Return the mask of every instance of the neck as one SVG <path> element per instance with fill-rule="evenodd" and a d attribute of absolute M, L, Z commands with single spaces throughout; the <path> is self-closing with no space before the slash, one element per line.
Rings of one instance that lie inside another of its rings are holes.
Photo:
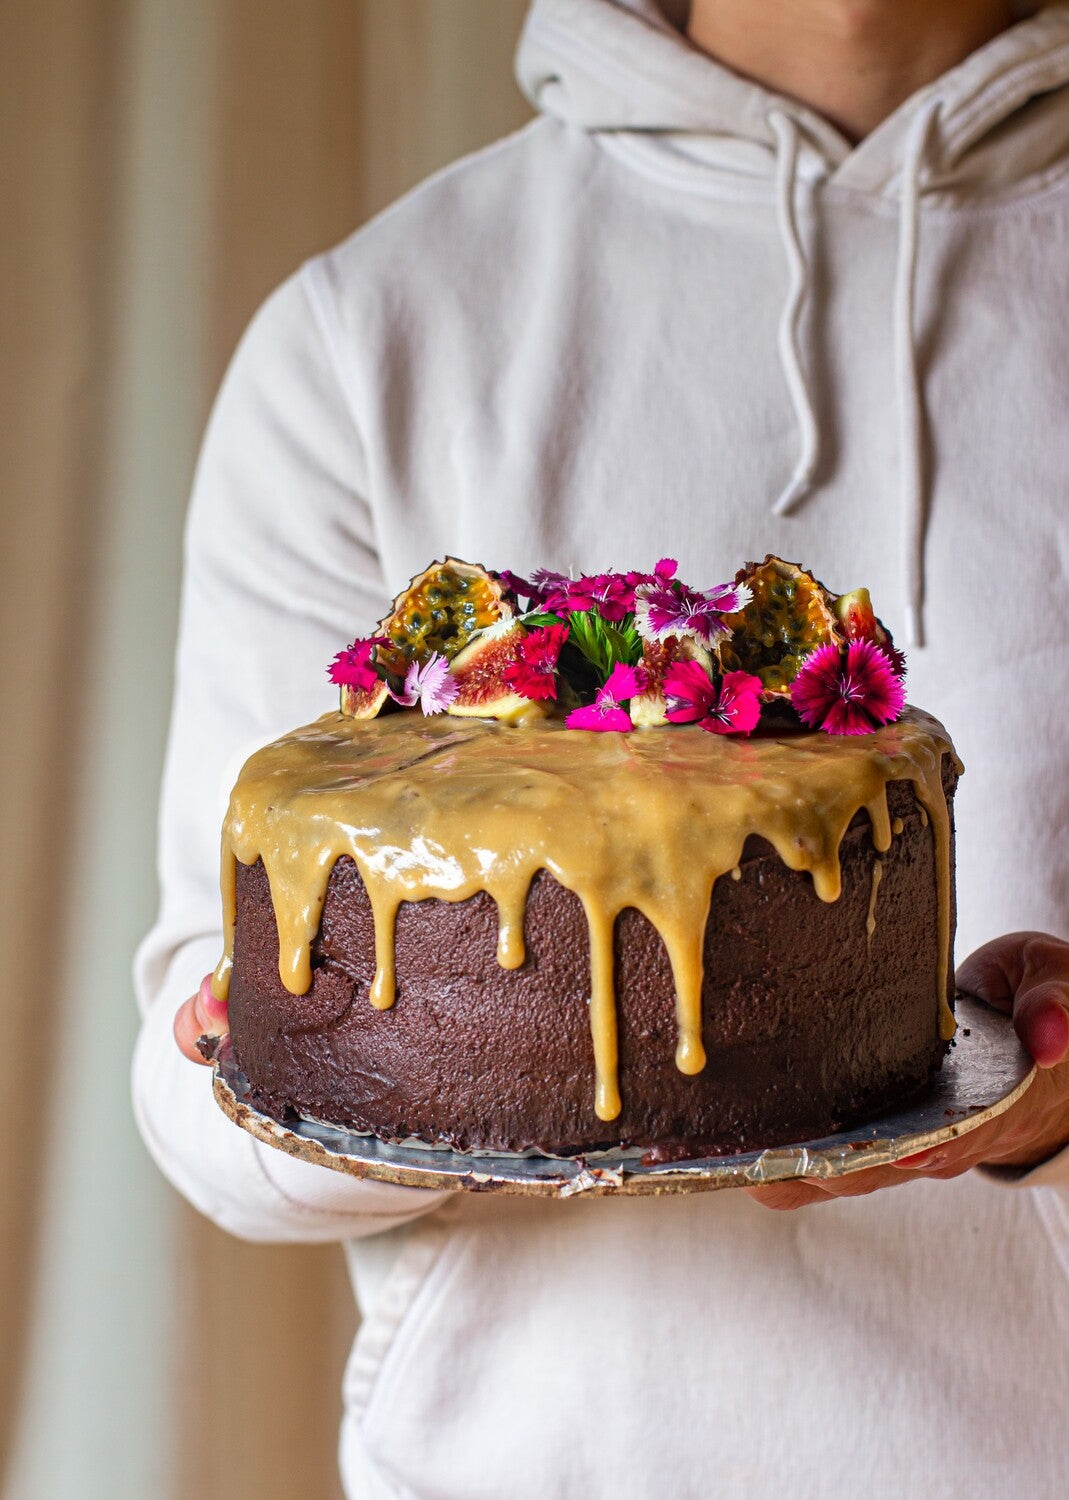
<path fill-rule="evenodd" d="M 686 34 L 693 44 L 742 75 L 813 108 L 855 142 L 870 132 L 912 94 L 950 69 L 1011 24 L 1014 18 L 1013 0 L 693 0 Z"/>

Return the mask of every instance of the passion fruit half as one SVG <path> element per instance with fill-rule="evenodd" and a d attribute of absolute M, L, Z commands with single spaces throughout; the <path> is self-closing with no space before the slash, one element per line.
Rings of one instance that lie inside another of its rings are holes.
<path fill-rule="evenodd" d="M 769 554 L 762 563 L 747 563 L 736 576 L 735 582 L 747 585 L 753 597 L 739 613 L 724 617 L 733 634 L 718 647 L 723 671 L 742 670 L 758 676 L 763 684 L 763 700 L 767 702 L 789 698 L 790 685 L 806 658 L 819 647 L 831 643 L 842 645 L 844 633 L 834 611 L 835 596 L 802 567 Z"/>
<path fill-rule="evenodd" d="M 387 638 L 394 650 L 384 646 L 387 668 L 394 653 L 406 663 L 426 660 L 436 651 L 451 659 L 466 647 L 476 634 L 501 620 L 514 616 L 513 601 L 500 578 L 482 567 L 449 556 L 413 578 L 407 588 L 397 597 L 389 615 L 380 623 L 378 633 Z"/>

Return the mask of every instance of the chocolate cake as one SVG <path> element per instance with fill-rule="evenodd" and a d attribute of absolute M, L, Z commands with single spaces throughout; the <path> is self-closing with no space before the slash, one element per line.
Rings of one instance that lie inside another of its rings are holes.
<path fill-rule="evenodd" d="M 497 683 L 542 712 L 487 717 L 463 711 L 383 714 L 363 712 L 342 683 L 345 707 L 257 752 L 238 778 L 224 832 L 223 878 L 228 947 L 214 983 L 229 999 L 231 1042 L 256 1107 L 282 1120 L 301 1114 L 395 1140 L 413 1138 L 466 1150 L 577 1152 L 622 1145 L 693 1156 L 818 1137 L 899 1104 L 925 1087 L 953 1035 L 951 961 L 954 919 L 952 797 L 959 767 L 944 729 L 922 711 L 846 693 L 848 711 L 875 714 L 859 733 L 805 727 L 820 684 L 792 669 L 793 695 L 727 663 L 745 651 L 743 610 L 762 591 L 737 587 L 718 665 L 673 643 L 667 664 L 643 637 L 642 663 L 605 666 L 586 703 L 612 727 L 582 717 L 581 670 L 552 684 L 574 702 L 569 715 L 552 713 L 555 697 L 524 695 L 524 672 L 497 673 Z M 538 655 L 517 645 L 575 620 L 540 599 L 511 643 L 511 661 L 532 669 Z M 814 669 L 856 663 L 848 631 L 807 653 Z M 382 675 L 395 702 L 434 662 L 424 653 L 412 671 Z M 510 618 L 468 633 L 498 643 L 515 630 Z M 643 621 L 642 585 L 631 584 L 630 615 Z M 896 666 L 890 640 L 863 640 Z"/>

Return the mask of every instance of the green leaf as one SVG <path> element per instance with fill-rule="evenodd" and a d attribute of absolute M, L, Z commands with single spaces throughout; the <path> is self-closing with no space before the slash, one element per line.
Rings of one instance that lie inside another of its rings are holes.
<path fill-rule="evenodd" d="M 621 662 L 628 665 L 635 665 L 642 656 L 642 644 L 634 625 L 634 618 L 629 614 L 617 625 L 602 621 L 602 627 L 613 658 L 612 665 Z"/>
<path fill-rule="evenodd" d="M 571 640 L 598 672 L 603 683 L 618 663 L 633 665 L 641 658 L 642 644 L 634 625 L 633 616 L 626 616 L 618 625 L 605 621 L 596 610 L 571 613 L 568 618 Z"/>
<path fill-rule="evenodd" d="M 537 611 L 533 611 L 521 617 L 521 623 L 526 627 L 531 629 L 562 625 L 568 622 L 559 615 L 553 613 Z"/>

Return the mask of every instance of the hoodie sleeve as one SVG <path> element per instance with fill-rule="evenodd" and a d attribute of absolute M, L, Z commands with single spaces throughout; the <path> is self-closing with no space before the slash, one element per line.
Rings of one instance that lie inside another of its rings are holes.
<path fill-rule="evenodd" d="M 254 742 L 264 742 L 331 707 L 325 666 L 343 643 L 367 631 L 389 604 L 374 540 L 363 453 L 330 350 L 331 318 L 312 266 L 283 285 L 260 310 L 239 347 L 215 405 L 199 462 L 188 521 L 173 710 L 160 809 L 160 913 L 135 959 L 135 983 L 143 1020 L 133 1064 L 134 1110 L 146 1145 L 164 1174 L 192 1203 L 226 1230 L 253 1240 L 317 1241 L 367 1235 L 396 1225 L 435 1206 L 444 1195 L 367 1182 L 289 1158 L 231 1124 L 214 1103 L 207 1071 L 181 1057 L 171 1033 L 174 1012 L 214 966 L 220 953 L 219 832 L 230 781 Z"/>
<path fill-rule="evenodd" d="M 991 1180 L 1011 1187 L 1053 1188 L 1061 1190 L 1069 1204 L 1069 1147 L 1066 1147 L 1033 1168 L 1000 1166 L 996 1164 L 980 1165 L 979 1171 Z"/>

